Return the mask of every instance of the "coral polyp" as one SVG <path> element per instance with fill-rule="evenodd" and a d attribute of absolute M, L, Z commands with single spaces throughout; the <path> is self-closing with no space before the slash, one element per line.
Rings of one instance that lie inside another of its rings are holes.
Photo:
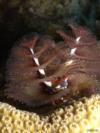
<path fill-rule="evenodd" d="M 7 84 L 6 95 L 16 101 L 16 100 L 25 104 L 31 107 L 38 107 L 43 105 L 56 106 L 64 104 L 75 98 L 79 98 L 83 96 L 89 96 L 94 93 L 99 92 L 100 84 L 100 48 L 97 44 L 97 41 L 94 35 L 90 31 L 85 28 L 80 26 L 70 25 L 72 31 L 72 35 L 69 35 L 63 32 L 58 30 L 57 32 L 64 41 L 55 42 L 51 37 L 47 36 L 40 36 L 36 34 L 33 34 L 23 38 L 22 40 L 15 44 L 11 51 L 11 55 L 10 56 L 7 63 L 7 69 L 6 78 Z"/>
<path fill-rule="evenodd" d="M 63 107 L 63 108 L 56 109 L 54 112 L 49 115 L 45 116 L 42 116 L 32 112 L 28 112 L 16 109 L 16 108 L 6 103 L 1 103 L 0 101 L 0 129 L 1 133 L 24 133 L 53 133 L 51 132 L 58 133 L 62 133 L 66 132 L 71 133 L 82 133 L 91 132 L 91 131 L 99 133 L 100 131 L 100 95 L 93 95 L 89 98 L 83 98 L 78 102 L 79 101 L 75 101 L 73 105 Z"/>

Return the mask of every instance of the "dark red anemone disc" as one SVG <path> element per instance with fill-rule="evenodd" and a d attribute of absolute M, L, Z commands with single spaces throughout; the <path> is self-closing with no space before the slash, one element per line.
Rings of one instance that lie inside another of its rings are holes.
<path fill-rule="evenodd" d="M 41 36 L 35 34 L 27 36 L 22 39 L 16 44 L 14 46 L 11 51 L 11 54 L 8 60 L 7 65 L 6 79 L 7 83 L 6 95 L 10 98 L 30 106 L 30 107 L 34 107 L 48 104 L 55 105 L 63 103 L 65 103 L 71 99 L 71 98 L 83 96 L 83 91 L 85 96 L 89 95 L 96 92 L 99 89 L 100 85 L 100 47 L 98 46 L 97 45 L 97 41 L 94 35 L 92 35 L 90 31 L 89 32 L 86 28 L 79 26 L 75 26 L 75 27 L 71 25 L 72 30 L 75 35 L 75 37 L 70 36 L 65 33 L 62 31 L 57 31 L 60 36 L 64 39 L 64 41 L 56 43 L 52 38 L 47 36 L 43 37 L 39 37 Z M 53 90 L 58 87 L 56 94 Z"/>

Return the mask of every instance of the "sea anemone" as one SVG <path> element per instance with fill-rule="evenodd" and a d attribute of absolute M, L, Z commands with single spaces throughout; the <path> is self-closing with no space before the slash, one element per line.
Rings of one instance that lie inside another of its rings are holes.
<path fill-rule="evenodd" d="M 31 107 L 49 106 L 56 106 L 61 105 L 67 103 L 71 101 L 71 99 L 79 98 L 83 96 L 89 96 L 94 93 L 99 92 L 100 84 L 100 48 L 97 44 L 97 41 L 95 37 L 89 30 L 82 26 L 70 25 L 71 31 L 71 35 L 66 34 L 62 31 L 56 31 L 64 40 L 64 41 L 55 42 L 51 37 L 47 36 L 40 36 L 36 34 L 25 37 L 20 41 L 16 44 L 14 46 L 11 51 L 11 54 L 8 60 L 7 65 L 6 79 L 7 83 L 6 84 L 7 88 L 5 92 L 6 92 L 7 97 L 25 104 Z"/>

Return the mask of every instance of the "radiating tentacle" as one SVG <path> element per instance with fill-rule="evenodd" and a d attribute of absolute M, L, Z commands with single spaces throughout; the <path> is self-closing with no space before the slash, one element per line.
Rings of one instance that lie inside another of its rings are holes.
<path fill-rule="evenodd" d="M 91 37 L 95 38 L 96 41 L 95 35 L 93 35 L 93 34 L 89 29 L 84 26 L 75 25 L 69 24 L 69 25 L 74 33 L 76 37 L 77 37 L 81 36 L 82 38 L 86 37 L 84 38 L 90 37 L 91 39 Z M 84 39 L 84 41 L 85 41 L 85 40 Z"/>
<path fill-rule="evenodd" d="M 75 41 L 72 36 L 71 38 L 70 36 L 65 34 L 63 31 L 59 30 L 56 32 L 63 38 L 65 43 L 67 43 L 67 45 L 71 48 L 75 47 L 75 42 L 73 41 Z"/>

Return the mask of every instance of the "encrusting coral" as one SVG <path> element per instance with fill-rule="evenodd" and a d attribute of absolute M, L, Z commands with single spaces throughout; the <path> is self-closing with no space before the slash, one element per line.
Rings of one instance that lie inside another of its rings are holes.
<path fill-rule="evenodd" d="M 37 114 L 19 110 L 12 106 L 5 103 L 0 103 L 0 133 L 87 133 L 93 132 L 100 133 L 100 95 L 93 95 L 89 98 L 83 98 L 79 101 L 74 101 L 73 104 L 56 110 L 52 113 L 45 116 L 42 116 Z"/>

